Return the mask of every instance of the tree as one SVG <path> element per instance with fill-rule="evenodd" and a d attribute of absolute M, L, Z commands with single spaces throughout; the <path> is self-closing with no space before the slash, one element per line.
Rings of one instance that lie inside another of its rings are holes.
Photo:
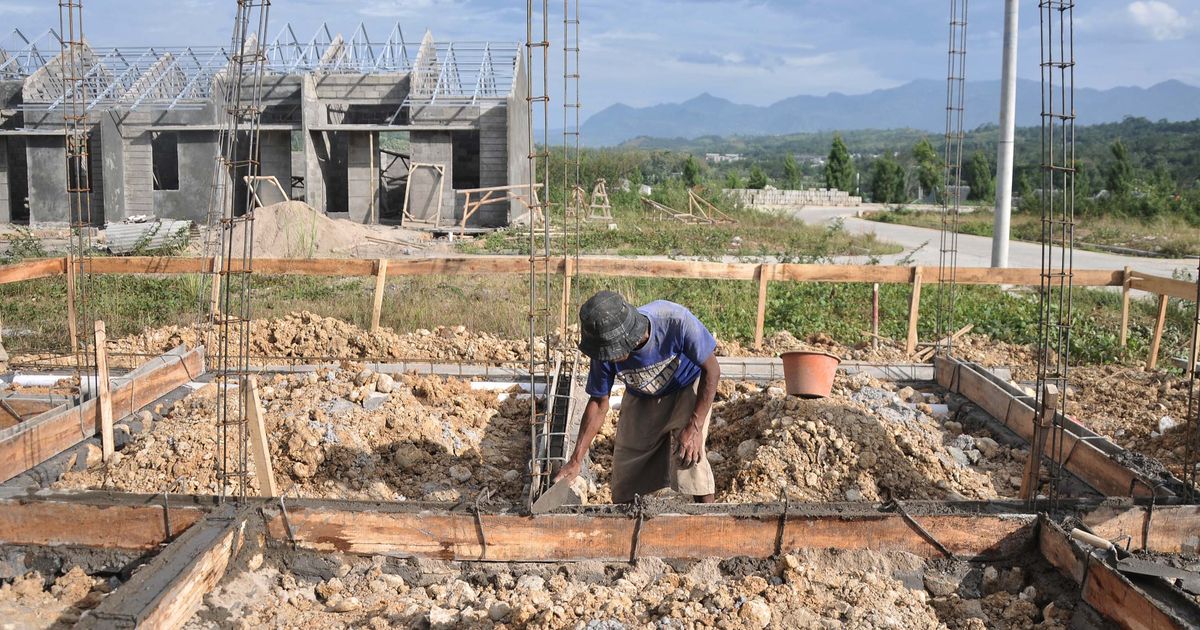
<path fill-rule="evenodd" d="M 700 167 L 693 155 L 689 155 L 685 161 L 683 167 L 683 180 L 685 185 L 689 188 L 693 188 L 699 184 L 700 176 Z"/>
<path fill-rule="evenodd" d="M 788 153 L 785 157 L 783 167 L 784 171 L 785 187 L 791 190 L 799 189 L 801 185 L 801 175 L 800 168 L 792 154 Z"/>
<path fill-rule="evenodd" d="M 993 168 L 987 156 L 982 151 L 977 150 L 964 169 L 963 182 L 970 187 L 969 199 L 978 201 L 995 200 L 995 185 Z"/>
<path fill-rule="evenodd" d="M 827 189 L 836 189 L 850 193 L 854 192 L 855 182 L 855 166 L 847 148 L 840 134 L 835 134 L 828 159 L 825 168 L 825 181 Z"/>
<path fill-rule="evenodd" d="M 902 203 L 906 202 L 905 185 L 905 178 L 903 169 L 893 158 L 885 156 L 875 161 L 872 167 L 870 184 L 873 201 L 877 203 Z"/>
<path fill-rule="evenodd" d="M 1109 193 L 1118 197 L 1124 196 L 1132 192 L 1134 187 L 1134 172 L 1126 148 L 1119 138 L 1111 145 L 1110 150 L 1113 160 L 1106 169 L 1105 176 L 1106 187 Z"/>
<path fill-rule="evenodd" d="M 759 165 L 755 164 L 751 170 L 747 187 L 750 189 L 764 189 L 767 185 L 768 181 L 765 172 L 761 169 Z"/>
<path fill-rule="evenodd" d="M 914 146 L 912 154 L 918 166 L 918 180 L 921 190 L 922 196 L 937 192 L 941 187 L 942 179 L 944 175 L 944 169 L 942 162 L 932 145 L 927 138 L 923 138 Z"/>
<path fill-rule="evenodd" d="M 745 188 L 745 183 L 742 181 L 737 172 L 732 171 L 727 174 L 725 185 L 726 188 L 736 190 Z"/>

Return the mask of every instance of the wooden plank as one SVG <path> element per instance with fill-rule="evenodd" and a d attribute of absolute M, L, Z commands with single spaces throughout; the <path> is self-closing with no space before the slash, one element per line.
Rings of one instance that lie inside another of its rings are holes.
<path fill-rule="evenodd" d="M 1194 556 L 1200 553 L 1200 506 L 1159 506 L 1150 510 L 1145 507 L 1137 506 L 1128 509 L 1110 506 L 1103 506 L 1085 515 L 1082 520 L 1094 533 L 1108 540 L 1116 540 L 1127 536 L 1132 540 L 1131 548 L 1161 553 L 1180 554 Z"/>
<path fill-rule="evenodd" d="M 96 434 L 96 399 L 91 399 L 79 406 L 71 407 L 64 405 L 12 428 L 0 431 L 0 482 L 6 481 Z M 204 372 L 204 351 L 202 347 L 180 354 L 181 348 L 167 355 L 152 360 L 131 374 L 131 378 L 112 392 L 114 418 L 124 418 Z"/>
<path fill-rule="evenodd" d="M 1162 337 L 1165 327 L 1165 323 L 1169 302 L 1169 297 L 1165 294 L 1159 296 L 1159 301 L 1156 321 L 1154 329 L 1152 341 L 1146 365 L 1146 370 L 1152 370 L 1156 369 L 1160 350 Z"/>
<path fill-rule="evenodd" d="M 40 397 L 10 396 L 3 398 L 4 403 L 19 415 L 25 418 L 29 418 L 44 413 L 61 405 L 62 401 L 61 396 L 58 400 Z"/>
<path fill-rule="evenodd" d="M 244 536 L 245 521 L 243 517 L 223 514 L 210 516 L 188 531 L 133 575 L 130 580 L 103 600 L 98 607 L 86 613 L 75 627 L 84 629 L 133 628 L 139 627 L 171 630 L 182 627 L 195 613 L 204 598 L 224 576 L 234 555 L 240 550 Z"/>
<path fill-rule="evenodd" d="M 298 546 L 318 551 L 467 560 L 505 561 L 629 560 L 636 520 L 625 516 L 547 515 L 533 517 L 501 514 L 480 516 L 486 544 L 484 549 L 474 515 L 467 513 L 391 512 L 289 504 L 288 518 Z M 638 555 L 684 559 L 743 556 L 766 558 L 775 554 L 780 515 L 742 516 L 722 515 L 661 515 L 645 521 L 638 535 Z M 781 546 L 785 551 L 812 548 L 896 550 L 927 557 L 937 557 L 941 553 L 897 514 L 874 514 L 858 516 L 789 516 Z M 999 549 L 1013 550 L 1033 542 L 1035 516 L 934 515 L 913 517 L 953 552 L 970 556 L 989 555 Z M 268 535 L 279 540 L 289 540 L 281 514 L 268 518 Z"/>
<path fill-rule="evenodd" d="M 1195 627 L 1164 610 L 1151 600 L 1127 578 L 1121 575 L 1098 558 L 1091 556 L 1088 561 L 1087 578 L 1082 591 L 1082 598 L 1098 612 L 1121 627 L 1130 630 L 1182 630 Z"/>
<path fill-rule="evenodd" d="M 892 284 L 906 284 L 911 282 L 912 267 L 873 265 L 819 265 L 779 264 L 775 279 L 784 281 L 833 282 L 876 282 Z"/>
<path fill-rule="evenodd" d="M 89 257 L 84 264 L 84 271 L 88 273 L 105 274 L 176 274 L 203 273 L 211 271 L 213 259 L 200 257 L 176 257 L 133 256 L 129 257 Z"/>
<path fill-rule="evenodd" d="M 1193 302 L 1197 296 L 1196 282 L 1192 282 L 1140 273 L 1135 271 L 1131 283 L 1131 288 L 1151 293 L 1168 296 Z"/>
<path fill-rule="evenodd" d="M 261 496 L 268 497 L 279 496 L 272 465 L 266 429 L 266 423 L 265 412 L 259 394 L 257 376 L 251 375 L 247 377 L 248 386 L 244 388 L 245 404 L 250 444 Z"/>
<path fill-rule="evenodd" d="M 379 331 L 381 314 L 384 296 L 386 291 L 386 287 L 388 259 L 379 259 L 376 264 L 376 280 L 371 321 L 371 331 L 375 332 Z"/>
<path fill-rule="evenodd" d="M 152 550 L 182 533 L 202 518 L 204 511 L 194 507 L 169 507 L 170 529 L 168 533 L 163 506 L 159 505 L 109 505 L 91 504 L 79 501 L 0 500 L 0 545 L 79 546 L 136 551 Z"/>
<path fill-rule="evenodd" d="M 105 323 L 98 319 L 95 323 L 95 339 L 97 403 L 103 462 L 111 462 L 115 449 L 113 430 L 113 409 L 106 349 L 106 334 Z"/>
<path fill-rule="evenodd" d="M 913 268 L 912 273 L 912 291 L 910 301 L 907 338 L 906 347 L 906 355 L 910 356 L 915 352 L 918 340 L 918 323 L 922 288 L 923 268 L 918 266 Z"/>
<path fill-rule="evenodd" d="M 1039 520 L 1039 550 L 1042 556 L 1053 566 L 1066 576 L 1070 577 L 1078 584 L 1084 579 L 1085 555 L 1080 548 L 1071 541 L 1068 535 L 1062 528 L 1052 521 L 1044 517 Z"/>
<path fill-rule="evenodd" d="M 757 269 L 756 273 L 758 284 L 758 297 L 754 345 L 755 349 L 761 350 L 763 344 L 765 331 L 765 321 L 768 292 L 768 285 L 774 273 L 774 265 L 760 264 Z"/>
<path fill-rule="evenodd" d="M 966 397 L 1028 442 L 1033 441 L 1035 416 L 1029 397 L 1017 398 L 969 366 L 955 359 L 936 357 L 935 362 L 935 374 L 939 384 Z M 1062 453 L 1069 471 L 1106 496 L 1126 496 L 1149 497 L 1153 494 L 1149 486 L 1143 478 L 1121 465 L 1086 440 L 1082 440 L 1067 431 L 1063 438 Z"/>
<path fill-rule="evenodd" d="M 50 258 L 19 262 L 7 265 L 0 265 L 0 284 L 5 284 L 60 275 L 64 274 L 66 270 L 66 258 Z"/>
<path fill-rule="evenodd" d="M 1132 274 L 1130 269 L 1127 265 L 1123 271 L 1122 294 L 1121 319 L 1119 344 L 1122 348 L 1127 347 L 1128 338 L 1131 289 Z"/>

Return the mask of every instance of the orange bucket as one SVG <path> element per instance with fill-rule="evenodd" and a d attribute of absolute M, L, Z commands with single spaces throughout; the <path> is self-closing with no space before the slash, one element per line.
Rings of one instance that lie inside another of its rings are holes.
<path fill-rule="evenodd" d="M 815 351 L 790 351 L 781 354 L 787 394 L 811 399 L 828 397 L 831 393 L 835 374 L 841 358 L 828 353 Z"/>

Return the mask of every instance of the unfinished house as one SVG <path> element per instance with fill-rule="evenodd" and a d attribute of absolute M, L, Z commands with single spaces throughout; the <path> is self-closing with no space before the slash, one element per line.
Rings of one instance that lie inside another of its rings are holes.
<path fill-rule="evenodd" d="M 428 32 L 419 44 L 407 43 L 398 25 L 384 41 L 373 40 L 361 24 L 349 39 L 323 26 L 306 44 L 286 25 L 268 48 L 261 93 L 262 127 L 256 158 L 260 164 L 260 177 L 236 184 L 254 186 L 262 205 L 296 199 L 330 215 L 363 223 L 403 223 L 414 227 L 460 225 L 467 196 L 458 192 L 497 187 L 506 192 L 469 215 L 465 227 L 502 227 L 523 212 L 521 185 L 528 189 L 528 120 L 520 46 L 515 43 L 437 42 Z M 220 141 L 223 98 L 231 52 L 220 47 L 91 47 L 84 56 L 84 100 L 91 133 L 89 174 L 94 222 L 99 226 L 137 216 L 206 221 Z M 16 31 L 0 43 L 0 222 L 23 224 L 67 223 L 64 103 L 59 35 L 52 30 L 33 40 Z"/>

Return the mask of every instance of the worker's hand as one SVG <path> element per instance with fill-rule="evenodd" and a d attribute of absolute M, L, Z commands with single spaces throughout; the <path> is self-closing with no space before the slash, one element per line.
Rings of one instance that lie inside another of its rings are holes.
<path fill-rule="evenodd" d="M 682 467 L 687 468 L 699 463 L 700 459 L 703 455 L 704 446 L 702 433 L 699 429 L 690 424 L 678 433 L 677 455 Z"/>
<path fill-rule="evenodd" d="M 573 461 L 570 461 L 558 470 L 552 481 L 557 482 L 563 479 L 571 481 L 579 475 L 581 470 L 581 465 Z"/>

